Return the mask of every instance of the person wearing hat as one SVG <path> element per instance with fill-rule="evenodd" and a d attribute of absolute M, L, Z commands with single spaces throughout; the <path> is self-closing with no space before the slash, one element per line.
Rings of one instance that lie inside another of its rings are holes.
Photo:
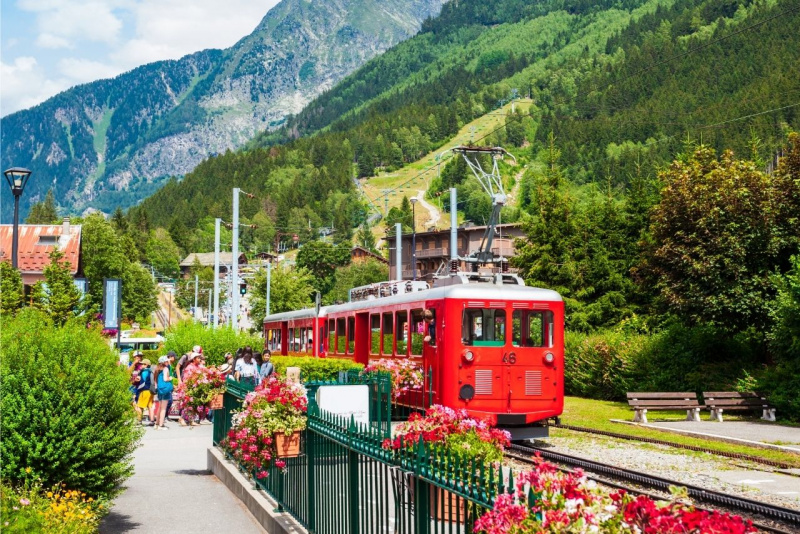
<path fill-rule="evenodd" d="M 173 386 L 172 382 L 172 378 L 169 365 L 169 360 L 167 356 L 161 356 L 156 367 L 157 395 L 159 402 L 159 411 L 155 429 L 167 429 L 164 425 L 168 404 L 172 399 Z"/>
<path fill-rule="evenodd" d="M 152 374 L 150 367 L 151 363 L 149 359 L 144 359 L 140 362 L 142 366 L 139 372 L 139 380 L 137 384 L 136 402 L 134 406 L 137 416 L 137 421 L 143 424 L 143 411 L 148 408 L 148 414 L 153 420 L 151 407 L 152 395 L 150 389 Z"/>
<path fill-rule="evenodd" d="M 129 369 L 131 369 L 135 368 L 135 365 L 141 362 L 143 358 L 143 354 L 142 352 L 137 350 L 138 351 L 133 352 L 131 360 L 128 365 Z"/>

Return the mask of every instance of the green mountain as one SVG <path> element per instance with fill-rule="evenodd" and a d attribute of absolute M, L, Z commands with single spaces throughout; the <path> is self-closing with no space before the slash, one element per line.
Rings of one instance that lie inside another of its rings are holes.
<path fill-rule="evenodd" d="M 423 21 L 438 13 L 444 0 L 396 0 L 388 3 L 375 0 L 283 0 L 266 15 L 255 30 L 229 49 L 201 51 L 176 61 L 163 61 L 143 66 L 116 77 L 72 88 L 35 107 L 1 118 L 3 168 L 25 165 L 34 172 L 23 200 L 23 215 L 30 204 L 42 199 L 51 187 L 62 209 L 74 212 L 89 209 L 112 211 L 116 206 L 129 207 L 158 189 L 169 176 L 183 176 L 207 157 L 240 147 L 256 133 L 279 126 L 287 114 L 299 112 L 306 104 L 369 59 L 416 33 Z M 2 219 L 9 219 L 10 204 L 3 204 Z"/>
<path fill-rule="evenodd" d="M 800 40 L 792 28 L 800 21 L 796 4 L 790 0 L 746 1 L 720 0 L 547 0 L 533 3 L 521 0 L 462 0 L 445 4 L 439 17 L 426 21 L 419 34 L 370 61 L 286 121 L 284 128 L 256 136 L 246 152 L 222 155 L 205 162 L 181 182 L 174 181 L 141 205 L 152 224 L 166 226 L 176 219 L 191 228 L 206 224 L 209 216 L 229 217 L 231 185 L 239 186 L 258 197 L 242 204 L 245 218 L 267 218 L 276 231 L 314 235 L 316 228 L 332 225 L 346 234 L 364 213 L 352 181 L 353 161 L 361 178 L 410 163 L 457 132 L 461 125 L 493 110 L 516 95 L 532 95 L 534 103 L 525 119 L 501 130 L 477 143 L 510 143 L 530 146 L 522 155 L 534 157 L 547 147 L 547 136 L 553 132 L 571 181 L 625 187 L 635 174 L 651 176 L 680 152 L 687 138 L 748 154 L 755 146 L 756 156 L 766 161 L 784 139 L 787 128 L 798 128 L 798 108 L 790 107 L 800 90 L 797 76 Z M 474 185 L 462 175 L 432 184 L 434 190 L 458 184 L 469 199 Z M 480 211 L 470 217 L 480 221 Z"/>

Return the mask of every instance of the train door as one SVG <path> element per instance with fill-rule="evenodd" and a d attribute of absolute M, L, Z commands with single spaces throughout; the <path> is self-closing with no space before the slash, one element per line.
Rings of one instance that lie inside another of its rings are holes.
<path fill-rule="evenodd" d="M 461 339 L 466 351 L 472 352 L 472 359 L 463 383 L 467 385 L 466 389 L 459 389 L 459 397 L 463 400 L 469 400 L 472 409 L 499 412 L 507 411 L 512 404 L 508 385 L 510 381 L 510 373 L 513 363 L 505 344 L 508 334 L 508 317 L 504 302 L 467 302 L 463 310 L 461 321 Z"/>
<path fill-rule="evenodd" d="M 355 328 L 354 337 L 355 345 L 353 355 L 356 362 L 366 365 L 369 363 L 370 331 L 369 318 L 369 311 L 355 314 Z"/>
<path fill-rule="evenodd" d="M 552 410 L 552 403 L 557 400 L 556 386 L 558 382 L 556 375 L 557 366 L 554 355 L 555 336 L 554 325 L 555 314 L 544 305 L 533 303 L 513 303 L 512 307 L 510 344 L 507 354 L 507 368 L 509 399 L 515 407 L 514 411 L 534 414 L 539 411 L 544 412 Z M 522 421 L 508 421 L 507 424 L 525 424 L 524 415 Z"/>
<path fill-rule="evenodd" d="M 425 404 L 429 404 L 432 398 L 433 403 L 442 403 L 442 392 L 446 389 L 444 368 L 445 354 L 444 342 L 445 336 L 444 325 L 445 310 L 441 302 L 429 303 L 425 309 L 420 311 L 422 318 L 421 328 L 413 322 L 413 318 L 419 313 L 412 311 L 412 328 L 416 330 L 422 339 L 422 355 L 424 379 L 423 394 Z M 411 351 L 412 355 L 417 352 L 414 341 L 413 335 Z M 430 312 L 433 316 L 432 322 L 424 318 Z M 430 336 L 430 341 L 424 341 L 427 336 Z"/>

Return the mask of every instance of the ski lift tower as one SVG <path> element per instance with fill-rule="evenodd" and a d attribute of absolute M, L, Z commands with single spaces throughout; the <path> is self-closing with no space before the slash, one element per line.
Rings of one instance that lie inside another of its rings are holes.
<path fill-rule="evenodd" d="M 449 151 L 462 156 L 483 188 L 492 200 L 492 212 L 485 231 L 481 241 L 480 249 L 462 260 L 472 264 L 473 271 L 477 271 L 478 266 L 496 262 L 492 248 L 492 244 L 496 231 L 496 227 L 499 221 L 501 209 L 505 205 L 507 198 L 503 186 L 497 162 L 507 156 L 511 157 L 516 162 L 514 156 L 501 147 L 465 146 L 461 145 L 445 151 L 442 155 Z M 490 156 L 492 163 L 491 171 L 484 170 L 480 160 L 481 156 Z"/>

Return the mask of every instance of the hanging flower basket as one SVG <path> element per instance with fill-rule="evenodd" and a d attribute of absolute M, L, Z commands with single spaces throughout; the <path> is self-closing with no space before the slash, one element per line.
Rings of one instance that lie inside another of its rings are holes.
<path fill-rule="evenodd" d="M 289 434 L 279 433 L 273 434 L 273 441 L 275 445 L 276 452 L 275 456 L 280 458 L 295 457 L 300 454 L 301 431 L 296 431 Z"/>
<path fill-rule="evenodd" d="M 466 522 L 467 508 L 467 501 L 455 494 L 449 491 L 431 484 L 430 491 L 430 508 L 432 517 L 437 521 L 448 522 L 462 524 Z"/>
<path fill-rule="evenodd" d="M 211 399 L 209 407 L 212 411 L 213 410 L 223 409 L 224 394 L 217 394 Z"/>

